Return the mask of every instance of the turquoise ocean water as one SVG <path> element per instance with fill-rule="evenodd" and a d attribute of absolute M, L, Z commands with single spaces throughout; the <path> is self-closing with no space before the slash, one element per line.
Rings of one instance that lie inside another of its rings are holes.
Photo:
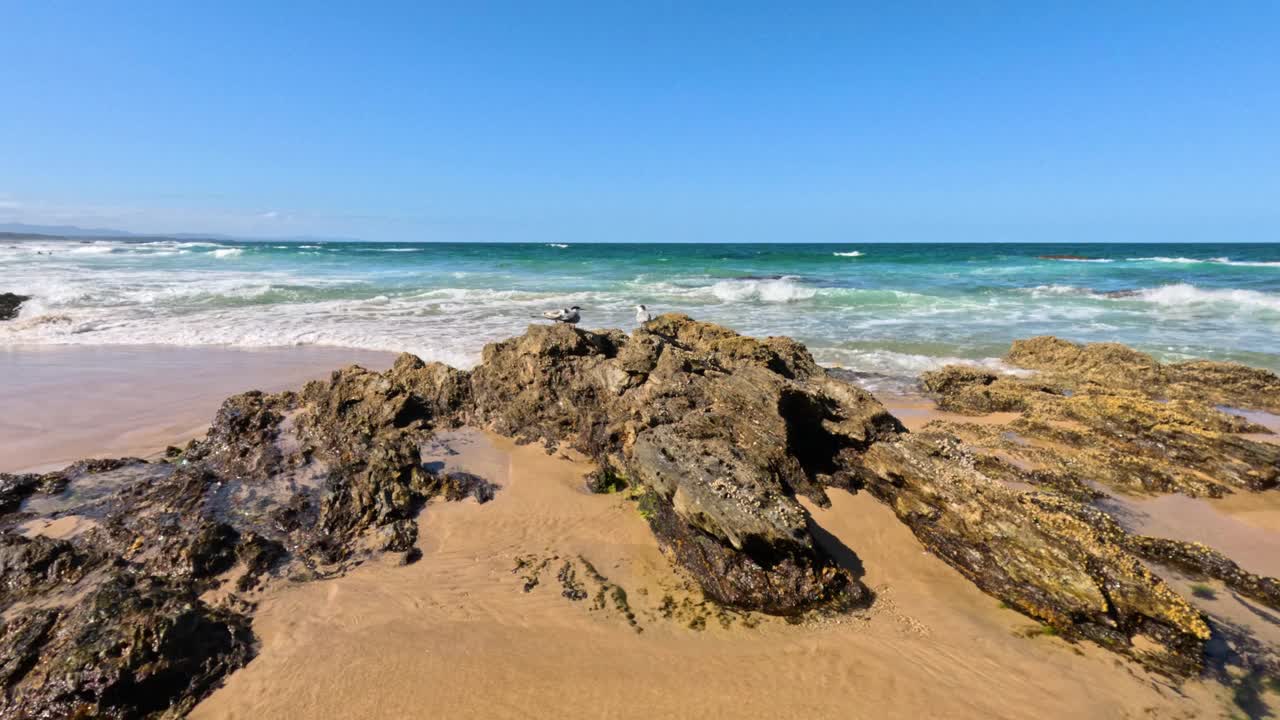
<path fill-rule="evenodd" d="M 92 242 L 29 240 L 0 242 L 0 289 L 35 296 L 16 321 L 0 324 L 0 344 L 162 344 L 254 347 L 318 344 L 411 352 L 464 367 L 476 363 L 484 343 L 519 333 L 541 309 L 580 304 L 585 327 L 633 327 L 634 303 L 723 323 L 745 333 L 791 335 L 808 344 L 820 362 L 867 373 L 871 384 L 903 379 L 956 359 L 993 364 L 1015 338 L 1047 333 L 1083 341 L 1117 340 L 1169 359 L 1200 357 L 1231 359 L 1280 370 L 1280 245 L 962 245 L 958 244 L 736 245 L 257 243 L 101 240 Z M 1043 259 L 1062 254 L 1085 256 L 1087 260 Z"/>

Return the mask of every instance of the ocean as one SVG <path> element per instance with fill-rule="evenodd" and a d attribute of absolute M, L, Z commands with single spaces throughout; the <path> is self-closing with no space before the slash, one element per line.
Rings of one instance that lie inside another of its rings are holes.
<path fill-rule="evenodd" d="M 1080 341 L 1120 341 L 1167 359 L 1224 358 L 1280 371 L 1280 244 L 1161 245 L 1157 244 L 907 244 L 411 244 L 109 240 L 90 241 L 12 240 L 0 241 L 0 291 L 32 295 L 17 320 L 0 324 L 0 345 L 118 344 L 219 345 L 242 347 L 325 345 L 408 352 L 465 368 L 478 362 L 483 344 L 520 333 L 542 309 L 580 305 L 584 327 L 634 327 L 633 304 L 644 303 L 655 313 L 678 311 L 753 335 L 791 335 L 808 345 L 820 363 L 852 369 L 871 387 L 908 383 L 921 372 L 957 360 L 996 366 L 1012 340 L 1046 333 Z M 1056 254 L 1087 259 L 1047 259 Z"/>

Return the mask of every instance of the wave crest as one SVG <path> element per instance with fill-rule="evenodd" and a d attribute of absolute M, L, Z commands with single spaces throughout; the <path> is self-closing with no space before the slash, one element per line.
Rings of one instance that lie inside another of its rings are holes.
<path fill-rule="evenodd" d="M 1180 283 L 1140 290 L 1125 299 L 1136 299 L 1167 306 L 1191 306 L 1211 304 L 1228 304 L 1247 309 L 1261 309 L 1280 312 L 1280 296 L 1253 290 L 1237 289 L 1204 289 L 1185 283 Z"/>
<path fill-rule="evenodd" d="M 1240 261 L 1232 260 L 1226 257 L 1200 258 L 1156 256 L 1148 257 L 1128 258 L 1132 262 L 1154 262 L 1172 264 L 1211 264 L 1241 267 L 1280 267 L 1280 261 Z"/>
<path fill-rule="evenodd" d="M 724 280 L 715 283 L 711 288 L 711 293 L 724 302 L 734 302 L 755 301 L 775 303 L 784 303 L 813 298 L 817 293 L 816 289 L 803 286 L 792 278 L 784 277 L 775 279 Z"/>

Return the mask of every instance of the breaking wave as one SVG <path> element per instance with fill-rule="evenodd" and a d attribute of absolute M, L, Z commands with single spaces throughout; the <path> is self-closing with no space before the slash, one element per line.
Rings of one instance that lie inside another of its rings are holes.
<path fill-rule="evenodd" d="M 803 286 L 790 277 L 782 277 L 774 279 L 753 279 L 723 280 L 715 283 L 711 288 L 711 293 L 724 302 L 758 301 L 772 303 L 784 303 L 813 298 L 817 293 L 817 289 Z"/>
<path fill-rule="evenodd" d="M 1180 283 L 1137 291 L 1124 299 L 1136 299 L 1161 305 L 1178 307 L 1215 304 L 1230 305 L 1246 309 L 1261 309 L 1280 312 L 1280 295 L 1245 289 L 1202 289 L 1186 283 Z"/>
<path fill-rule="evenodd" d="M 1153 262 L 1173 264 L 1211 264 L 1241 267 L 1280 267 L 1280 261 L 1240 261 L 1232 260 L 1226 257 L 1202 258 L 1156 256 L 1148 257 L 1128 258 L 1132 262 Z"/>

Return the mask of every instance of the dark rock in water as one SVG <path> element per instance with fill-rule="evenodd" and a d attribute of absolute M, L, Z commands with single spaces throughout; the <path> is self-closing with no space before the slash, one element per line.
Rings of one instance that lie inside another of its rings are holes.
<path fill-rule="evenodd" d="M 0 606 L 6 607 L 29 596 L 74 585 L 96 568 L 102 566 L 106 560 L 105 556 L 88 549 L 83 549 L 67 541 L 41 537 L 31 538 L 10 534 L 0 534 Z"/>
<path fill-rule="evenodd" d="M 15 474 L 0 473 L 0 515 L 16 509 L 26 498 L 34 494 L 53 494 L 62 492 L 72 480 L 88 474 L 99 473 L 131 465 L 145 464 L 143 460 L 136 458 L 122 458 L 118 459 L 92 459 L 80 461 L 62 470 L 43 474 Z"/>
<path fill-rule="evenodd" d="M 588 491 L 595 494 L 607 494 L 621 491 L 628 487 L 626 480 L 622 475 L 610 468 L 606 467 L 598 469 L 587 476 L 585 485 Z"/>
<path fill-rule="evenodd" d="M 1276 610 L 1280 610 L 1280 579 L 1258 576 L 1243 570 L 1233 561 L 1216 551 L 1202 544 L 1135 535 L 1128 538 L 1128 544 L 1134 551 L 1150 561 L 1174 568 L 1195 577 L 1205 577 L 1220 580 L 1228 587 Z"/>
<path fill-rule="evenodd" d="M 28 296 L 19 295 L 12 293 L 0 293 L 0 321 L 11 320 L 16 318 L 21 305 L 32 298 Z"/>
<path fill-rule="evenodd" d="M 451 472 L 444 475 L 442 494 L 447 501 L 459 501 L 470 497 L 482 504 L 488 502 L 494 498 L 497 486 L 485 479 L 470 473 L 462 472 Z"/>

